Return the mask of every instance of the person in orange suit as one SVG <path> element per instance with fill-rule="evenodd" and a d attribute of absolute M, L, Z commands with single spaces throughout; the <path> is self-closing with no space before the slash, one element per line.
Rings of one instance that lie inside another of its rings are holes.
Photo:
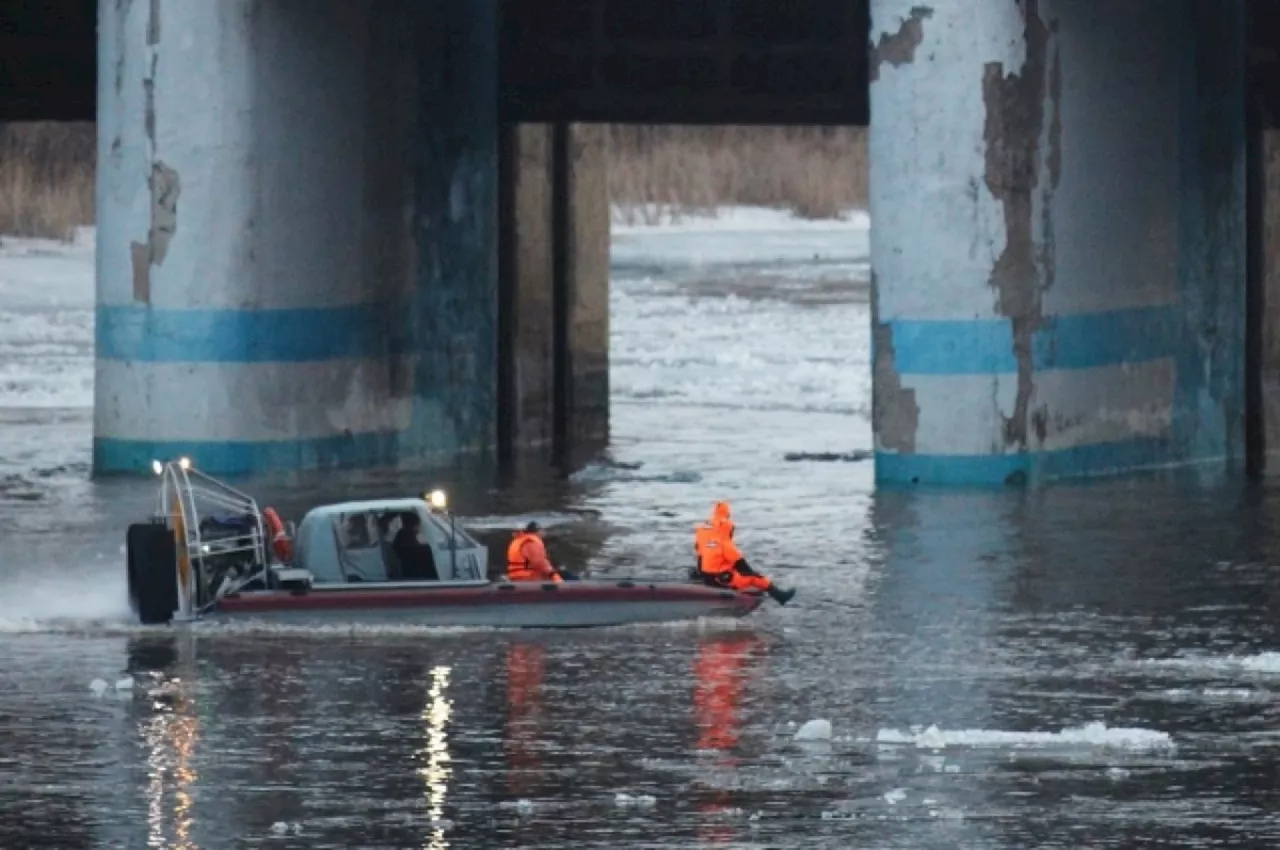
<path fill-rule="evenodd" d="M 781 590 L 767 577 L 756 572 L 751 568 L 733 540 L 734 527 L 729 504 L 722 501 L 715 504 L 710 521 L 698 527 L 695 532 L 695 553 L 699 574 L 703 582 L 711 586 L 726 587 L 736 590 L 758 590 L 766 593 L 780 604 L 785 605 L 795 594 L 796 590 Z"/>
<path fill-rule="evenodd" d="M 523 531 L 516 532 L 507 550 L 507 576 L 509 581 L 548 581 L 559 582 L 563 580 L 559 572 L 548 559 L 540 525 L 535 522 L 530 522 Z"/>

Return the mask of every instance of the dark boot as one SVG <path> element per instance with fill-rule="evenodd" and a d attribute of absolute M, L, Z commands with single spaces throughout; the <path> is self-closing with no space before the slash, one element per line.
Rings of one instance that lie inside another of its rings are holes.
<path fill-rule="evenodd" d="M 781 605 L 787 604 L 794 596 L 796 592 L 796 589 L 782 590 L 775 585 L 771 585 L 767 592 L 773 599 Z"/>

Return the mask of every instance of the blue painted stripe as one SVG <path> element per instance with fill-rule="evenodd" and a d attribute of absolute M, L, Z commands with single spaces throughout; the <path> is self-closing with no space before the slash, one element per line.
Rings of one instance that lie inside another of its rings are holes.
<path fill-rule="evenodd" d="M 1185 317 L 1180 309 L 1168 305 L 1099 313 L 1046 317 L 1032 338 L 1032 360 L 1035 371 L 1050 369 L 1085 369 L 1124 363 L 1136 363 L 1177 355 Z M 1004 319 L 983 320 L 890 320 L 896 369 L 900 375 L 954 375 L 1016 373 L 1018 365 L 1013 349 L 1012 323 Z"/>
<path fill-rule="evenodd" d="M 283 470 L 348 469 L 393 466 L 400 460 L 403 435 L 398 432 L 372 432 L 313 439 L 260 442 L 188 441 L 153 441 L 104 438 L 95 438 L 93 452 L 94 474 L 150 474 L 151 461 L 189 457 L 202 471 L 216 475 L 244 474 Z"/>
<path fill-rule="evenodd" d="M 1217 458 L 1206 457 L 1188 458 L 1167 440 L 1155 438 L 1141 438 L 1131 440 L 1087 445 L 1058 450 L 1002 455 L 939 455 L 875 453 L 875 477 L 877 486 L 926 485 L 957 486 L 997 486 L 1027 483 L 1035 484 L 1060 479 L 1120 474 L 1145 469 L 1169 468 L 1201 462 L 1217 462 Z"/>
<path fill-rule="evenodd" d="M 403 335 L 396 332 L 398 310 L 379 303 L 335 308 L 255 310 L 205 309 L 175 310 L 113 305 L 99 306 L 96 315 L 96 354 L 100 359 L 130 361 L 230 363 L 297 362 L 388 356 L 403 350 Z"/>

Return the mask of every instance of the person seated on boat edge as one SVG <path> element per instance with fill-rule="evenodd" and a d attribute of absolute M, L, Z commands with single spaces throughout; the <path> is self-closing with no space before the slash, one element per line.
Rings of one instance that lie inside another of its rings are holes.
<path fill-rule="evenodd" d="M 695 554 L 702 581 L 710 586 L 725 587 L 735 590 L 762 590 L 783 606 L 794 597 L 796 590 L 780 590 L 769 578 L 754 571 L 732 539 L 735 529 L 728 503 L 722 501 L 715 504 L 710 521 L 698 527 L 695 533 Z"/>
<path fill-rule="evenodd" d="M 394 539 L 391 547 L 398 561 L 402 578 L 406 580 L 439 580 L 432 547 L 418 539 L 418 532 L 421 526 L 421 519 L 415 512 L 407 511 L 401 514 L 401 527 Z"/>
<path fill-rule="evenodd" d="M 562 570 L 558 570 L 550 561 L 547 555 L 541 527 L 536 521 L 530 521 L 522 531 L 515 532 L 507 551 L 507 579 L 512 582 L 521 581 L 551 581 L 576 580 L 577 576 Z"/>

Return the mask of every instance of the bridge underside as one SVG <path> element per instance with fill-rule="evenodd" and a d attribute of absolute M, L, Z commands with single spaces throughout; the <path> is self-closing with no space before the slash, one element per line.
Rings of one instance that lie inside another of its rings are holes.
<path fill-rule="evenodd" d="M 1280 449 L 1280 304 L 1280 204 L 1280 148 L 1268 135 L 1280 113 L 1279 13 L 1245 0 L 1124 0 L 1100 9 L 1086 0 L 813 0 L 795 5 L 733 0 L 642 6 L 597 0 L 379 1 L 271 0 L 103 2 L 95 37 L 93 0 L 83 0 L 0 33 L 0 119 L 97 119 L 99 129 L 97 469 L 144 469 L 151 456 L 194 452 L 211 471 L 418 464 L 542 445 L 569 456 L 597 449 L 608 438 L 608 221 L 603 136 L 583 122 L 870 124 L 877 479 L 885 483 L 1008 483 L 1192 463 L 1263 468 L 1268 444 Z"/>

